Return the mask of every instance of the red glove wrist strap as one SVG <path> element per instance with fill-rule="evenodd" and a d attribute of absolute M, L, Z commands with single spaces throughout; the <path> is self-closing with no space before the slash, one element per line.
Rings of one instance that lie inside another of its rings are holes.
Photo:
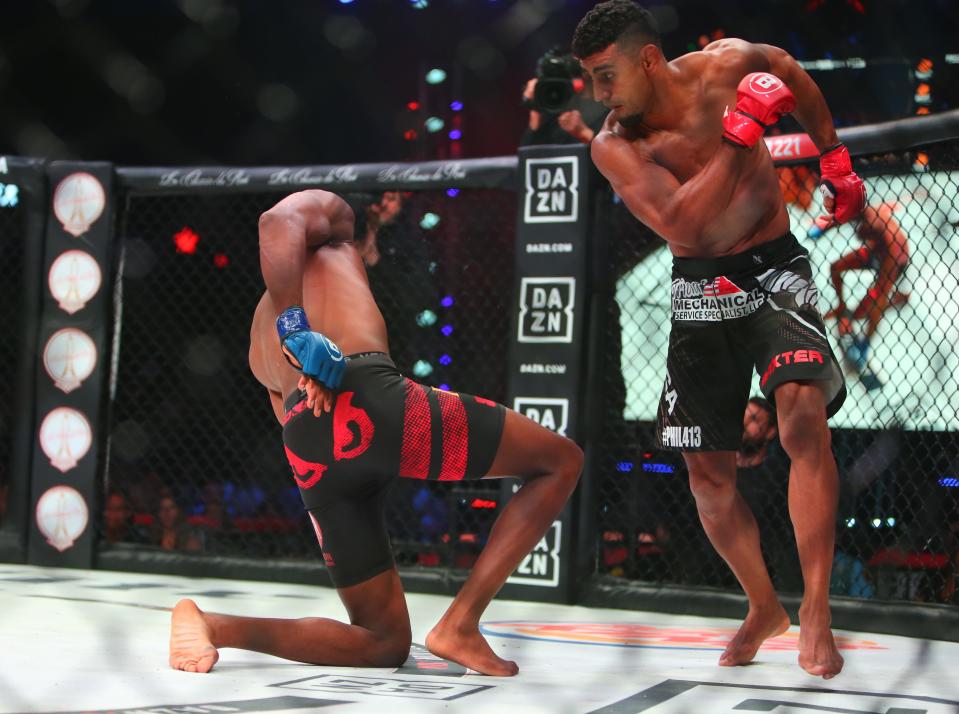
<path fill-rule="evenodd" d="M 847 148 L 841 143 L 823 153 L 820 157 L 820 171 L 821 175 L 844 175 L 852 172 L 851 160 Z"/>

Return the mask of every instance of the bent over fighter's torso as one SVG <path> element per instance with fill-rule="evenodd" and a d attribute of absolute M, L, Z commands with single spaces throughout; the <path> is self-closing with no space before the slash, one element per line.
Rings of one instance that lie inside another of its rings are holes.
<path fill-rule="evenodd" d="M 304 267 L 303 290 L 303 306 L 309 318 L 312 329 L 322 333 L 338 345 L 344 355 L 373 351 L 388 352 L 387 336 L 385 323 L 370 291 L 363 263 L 352 243 L 328 243 L 308 253 Z M 274 306 L 268 294 L 264 293 L 256 308 L 251 329 L 250 367 L 259 382 L 270 391 L 278 418 L 282 415 L 282 399 L 295 389 L 300 375 L 288 363 L 281 352 L 275 324 L 277 315 L 288 306 Z"/>

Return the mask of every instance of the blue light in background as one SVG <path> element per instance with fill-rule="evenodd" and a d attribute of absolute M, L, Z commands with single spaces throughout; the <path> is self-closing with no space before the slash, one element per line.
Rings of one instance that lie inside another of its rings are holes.
<path fill-rule="evenodd" d="M 445 391 L 450 391 L 450 388 L 448 384 L 439 384 L 438 388 Z"/>
<path fill-rule="evenodd" d="M 623 473 L 628 473 L 632 471 L 634 467 L 633 462 L 625 461 L 621 461 L 616 463 L 616 470 Z"/>
<path fill-rule="evenodd" d="M 459 101 L 453 101 L 450 105 L 450 109 L 455 112 L 461 111 L 464 107 L 463 103 Z"/>
<path fill-rule="evenodd" d="M 460 129 L 455 129 L 450 131 L 448 136 L 452 140 L 458 140 L 462 138 L 462 133 Z"/>
<path fill-rule="evenodd" d="M 451 364 L 452 358 L 447 354 L 442 354 L 439 359 L 439 363 L 445 366 Z"/>
<path fill-rule="evenodd" d="M 427 212 L 422 217 L 419 224 L 424 230 L 430 230 L 440 223 L 440 217 L 436 214 L 431 212 Z"/>
<path fill-rule="evenodd" d="M 446 79 L 447 75 L 443 69 L 438 68 L 434 68 L 427 73 L 425 79 L 428 84 L 434 85 L 442 83 Z"/>
<path fill-rule="evenodd" d="M 433 366 L 428 362 L 424 360 L 418 360 L 413 366 L 413 372 L 414 376 L 422 378 L 430 375 L 433 371 Z"/>
<path fill-rule="evenodd" d="M 945 488 L 959 488 L 959 478 L 953 477 L 944 477 L 938 480 L 938 484 Z"/>
<path fill-rule="evenodd" d="M 447 189 L 446 193 L 450 198 L 455 197 L 459 194 L 460 190 L 456 188 L 451 188 Z"/>
<path fill-rule="evenodd" d="M 443 297 L 440 303 L 442 307 L 450 307 L 454 304 L 454 300 L 452 296 L 448 295 Z"/>
<path fill-rule="evenodd" d="M 436 323 L 437 319 L 437 315 L 431 310 L 425 310 L 416 315 L 416 322 L 419 327 L 429 327 Z"/>
<path fill-rule="evenodd" d="M 15 184 L 8 184 L 0 183 L 0 207 L 16 207 L 19 202 L 19 187 Z"/>
<path fill-rule="evenodd" d="M 658 463 L 643 463 L 642 468 L 643 472 L 661 473 L 674 473 L 674 467 L 668 464 Z"/>
<path fill-rule="evenodd" d="M 453 329 L 452 325 L 446 324 L 448 325 L 443 325 L 441 328 L 441 332 L 444 336 L 448 336 L 453 333 Z"/>

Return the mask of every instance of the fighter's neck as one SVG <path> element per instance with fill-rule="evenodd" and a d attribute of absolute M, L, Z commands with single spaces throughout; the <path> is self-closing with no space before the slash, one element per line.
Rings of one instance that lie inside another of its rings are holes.
<path fill-rule="evenodd" d="M 641 130 L 646 133 L 673 131 L 684 123 L 689 112 L 693 111 L 698 101 L 698 81 L 688 73 L 681 62 L 673 61 L 664 66 L 662 71 L 651 79 L 650 101 L 642 119 Z"/>

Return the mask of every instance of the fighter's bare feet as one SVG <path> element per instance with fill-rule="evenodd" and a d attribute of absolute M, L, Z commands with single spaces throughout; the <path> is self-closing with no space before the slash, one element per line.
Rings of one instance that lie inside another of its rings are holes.
<path fill-rule="evenodd" d="M 785 632 L 789 627 L 790 623 L 788 615 L 778 602 L 773 607 L 750 609 L 746 618 L 736 634 L 727 646 L 719 661 L 719 666 L 737 666 L 747 664 L 753 660 L 758 650 L 766 639 L 777 636 Z"/>
<path fill-rule="evenodd" d="M 845 662 L 839 652 L 830 629 L 828 614 L 824 617 L 805 614 L 800 608 L 799 665 L 808 673 L 815 676 L 821 676 L 825 679 L 830 679 L 840 673 Z"/>
<path fill-rule="evenodd" d="M 476 630 L 463 631 L 440 622 L 426 637 L 426 646 L 430 652 L 439 657 L 450 660 L 478 673 L 494 676 L 515 676 L 519 670 L 516 663 L 499 657 L 495 654 L 483 636 Z"/>
<path fill-rule="evenodd" d="M 190 672 L 206 673 L 210 671 L 218 660 L 218 651 L 211 642 L 209 629 L 203 618 L 203 614 L 191 599 L 182 599 L 174 608 L 172 613 L 169 658 L 169 663 L 172 668 Z"/>

